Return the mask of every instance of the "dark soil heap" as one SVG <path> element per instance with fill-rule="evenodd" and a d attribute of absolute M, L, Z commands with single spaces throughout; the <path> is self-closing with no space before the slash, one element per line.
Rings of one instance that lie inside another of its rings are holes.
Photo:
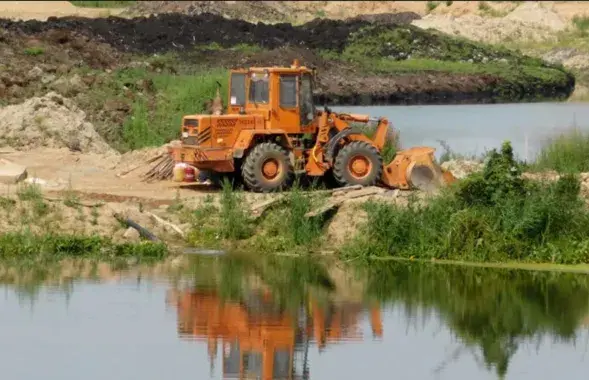
<path fill-rule="evenodd" d="M 271 49 L 286 46 L 305 46 L 312 49 L 343 50 L 350 34 L 371 23 L 367 21 L 359 20 L 349 21 L 319 20 L 297 27 L 285 23 L 272 25 L 262 23 L 254 24 L 239 20 L 233 20 L 209 13 L 196 16 L 177 14 L 164 14 L 156 16 L 129 19 L 114 17 L 90 19 L 76 17 L 50 18 L 46 22 L 34 20 L 18 21 L 0 19 L 0 28 L 28 35 L 42 34 L 55 29 L 75 31 L 101 42 L 105 42 L 123 51 L 151 54 L 175 50 L 183 50 L 190 47 L 215 43 L 223 47 L 229 47 L 241 44 L 258 45 L 264 48 Z"/>

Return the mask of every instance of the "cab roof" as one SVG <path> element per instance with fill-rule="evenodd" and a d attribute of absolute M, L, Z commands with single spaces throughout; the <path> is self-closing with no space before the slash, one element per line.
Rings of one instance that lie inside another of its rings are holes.
<path fill-rule="evenodd" d="M 257 66 L 246 68 L 235 68 L 231 70 L 231 72 L 242 73 L 262 71 L 275 72 L 297 73 L 298 72 L 311 72 L 314 70 L 305 66 L 301 66 L 296 58 L 291 66 L 267 66 L 255 67 Z"/>

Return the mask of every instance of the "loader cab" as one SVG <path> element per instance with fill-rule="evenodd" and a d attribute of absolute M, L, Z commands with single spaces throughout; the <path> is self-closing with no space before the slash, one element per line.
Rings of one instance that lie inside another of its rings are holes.
<path fill-rule="evenodd" d="M 231 70 L 228 109 L 229 114 L 254 114 L 263 116 L 266 129 L 281 129 L 289 133 L 304 133 L 306 128 L 310 128 L 315 116 L 315 108 L 313 100 L 314 76 L 312 70 L 301 66 L 295 61 L 291 67 L 274 67 Z"/>

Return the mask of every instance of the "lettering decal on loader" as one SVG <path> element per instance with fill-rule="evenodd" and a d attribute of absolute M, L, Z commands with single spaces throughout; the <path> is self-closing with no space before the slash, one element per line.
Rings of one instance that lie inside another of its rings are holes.
<path fill-rule="evenodd" d="M 216 136 L 222 138 L 231 135 L 231 133 L 237 122 L 237 119 L 218 119 L 217 121 Z"/>
<path fill-rule="evenodd" d="M 236 126 L 242 127 L 246 126 L 255 125 L 255 121 L 252 119 L 218 119 L 217 122 L 216 135 L 221 138 L 226 137 L 231 135 L 233 131 Z"/>

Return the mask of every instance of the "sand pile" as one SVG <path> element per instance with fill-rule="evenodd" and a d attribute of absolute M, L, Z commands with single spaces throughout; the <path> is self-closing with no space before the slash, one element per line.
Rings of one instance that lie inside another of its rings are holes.
<path fill-rule="evenodd" d="M 71 101 L 54 92 L 50 92 L 44 96 L 31 98 L 20 104 L 7 106 L 0 109 L 0 146 L 10 146 L 16 149 L 25 150 L 41 147 L 58 148 L 66 147 L 73 151 L 78 151 L 83 153 L 116 154 L 95 130 L 93 125 L 86 121 L 86 114 Z"/>
<path fill-rule="evenodd" d="M 456 17 L 449 14 L 441 15 L 431 14 L 419 20 L 414 20 L 412 24 L 424 29 L 433 28 L 452 35 L 459 35 L 471 39 L 484 42 L 495 43 L 510 40 L 547 41 L 555 38 L 554 33 L 567 28 L 567 23 L 559 14 L 537 2 L 526 2 L 515 9 L 504 17 L 489 18 L 471 14 Z"/>

